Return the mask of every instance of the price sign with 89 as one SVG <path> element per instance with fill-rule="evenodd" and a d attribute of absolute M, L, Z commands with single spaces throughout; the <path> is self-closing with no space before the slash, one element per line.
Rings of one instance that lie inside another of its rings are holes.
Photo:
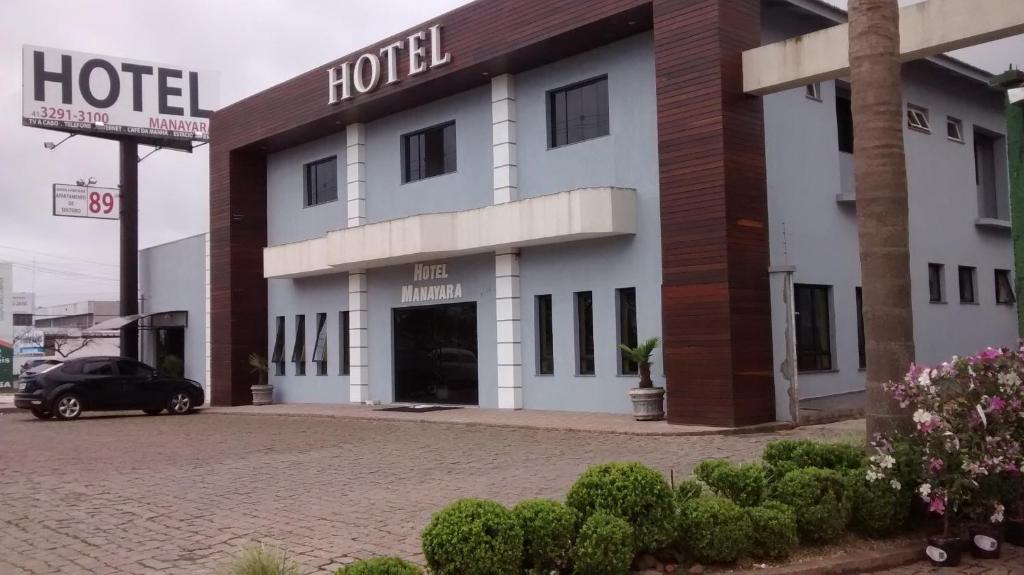
<path fill-rule="evenodd" d="M 119 219 L 119 190 L 115 188 L 106 188 L 91 186 L 82 186 L 62 184 L 53 184 L 53 216 L 105 219 Z"/>
<path fill-rule="evenodd" d="M 113 212 L 115 200 L 113 194 L 109 192 L 94 191 L 89 192 L 89 201 L 88 206 L 90 215 L 110 214 Z"/>

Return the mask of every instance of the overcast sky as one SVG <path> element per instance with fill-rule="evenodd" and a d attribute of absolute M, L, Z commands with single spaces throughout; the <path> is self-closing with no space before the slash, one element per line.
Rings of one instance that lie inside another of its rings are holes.
<path fill-rule="evenodd" d="M 37 292 L 37 305 L 50 305 L 88 299 L 117 299 L 118 225 L 113 221 L 52 217 L 51 185 L 95 176 L 99 186 L 117 186 L 117 144 L 78 136 L 50 152 L 42 144 L 62 138 L 61 133 L 21 126 L 21 46 L 29 44 L 156 62 L 219 72 L 220 102 L 223 106 L 468 2 L 461 0 L 174 0 L 4 0 L 0 5 L 0 152 L 0 260 L 15 261 L 15 290 Z M 208 152 L 204 146 L 192 154 L 160 150 L 140 164 L 140 246 L 148 247 L 208 230 Z M 1024 38 L 1017 37 L 953 54 L 988 71 L 1002 71 L 1012 62 L 1024 66 Z M 845 0 L 832 1 L 845 8 Z"/>

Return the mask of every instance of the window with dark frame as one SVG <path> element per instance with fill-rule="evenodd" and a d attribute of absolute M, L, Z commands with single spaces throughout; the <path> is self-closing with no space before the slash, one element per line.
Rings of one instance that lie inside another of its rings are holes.
<path fill-rule="evenodd" d="M 456 137 L 456 125 L 454 120 L 446 123 L 408 134 L 402 136 L 403 183 L 408 183 L 439 175 L 455 172 L 457 168 Z"/>
<path fill-rule="evenodd" d="M 285 316 L 276 316 L 276 333 L 274 346 L 271 359 L 271 362 L 274 366 L 274 373 L 277 377 L 285 375 L 285 357 L 284 353 L 285 347 Z"/>
<path fill-rule="evenodd" d="M 549 91 L 548 99 L 549 147 L 554 148 L 608 135 L 610 130 L 609 119 L 608 87 L 607 76 L 602 76 Z"/>
<path fill-rule="evenodd" d="M 14 313 L 12 316 L 12 320 L 13 326 L 18 327 L 28 327 L 33 326 L 33 314 Z"/>
<path fill-rule="evenodd" d="M 961 303 L 977 303 L 976 294 L 976 268 L 967 266 L 959 266 L 958 269 L 960 300 Z"/>
<path fill-rule="evenodd" d="M 962 127 L 962 121 L 952 116 L 947 116 L 947 138 L 952 141 L 960 143 L 964 143 Z"/>
<path fill-rule="evenodd" d="M 577 375 L 595 375 L 594 339 L 593 326 L 593 302 L 592 291 L 575 292 L 574 297 L 575 302 L 576 348 L 577 356 L 576 367 Z"/>
<path fill-rule="evenodd" d="M 806 85 L 806 91 L 805 93 L 807 98 L 817 101 L 822 101 L 821 90 L 821 86 L 820 82 L 816 82 Z"/>
<path fill-rule="evenodd" d="M 833 369 L 831 319 L 830 286 L 818 285 L 796 284 L 794 287 L 796 319 L 796 335 L 798 371 L 827 371 Z"/>
<path fill-rule="evenodd" d="M 980 217 L 1007 220 L 1008 216 L 1000 205 L 1000 192 L 997 180 L 997 149 L 1002 143 L 989 133 L 975 128 L 974 133 L 975 171 Z M 1005 165 L 999 167 L 1005 171 Z"/>
<path fill-rule="evenodd" d="M 341 365 L 341 375 L 350 375 L 350 336 L 349 311 L 342 311 L 339 315 L 339 324 L 340 328 L 339 341 L 341 342 L 340 357 L 342 358 Z"/>
<path fill-rule="evenodd" d="M 945 288 L 944 265 L 937 263 L 928 263 L 929 301 L 932 303 L 945 303 Z"/>
<path fill-rule="evenodd" d="M 306 373 L 305 332 L 305 315 L 295 315 L 295 338 L 291 360 L 295 365 L 295 375 L 303 377 Z"/>
<path fill-rule="evenodd" d="M 632 348 L 637 346 L 638 342 L 637 314 L 636 305 L 636 288 L 631 288 L 616 289 L 618 318 L 617 325 L 617 339 L 618 343 Z M 620 348 L 619 367 L 619 375 L 638 375 L 638 364 L 631 359 Z"/>
<path fill-rule="evenodd" d="M 327 313 L 317 313 L 316 317 L 317 323 L 317 332 L 313 354 L 313 361 L 316 366 L 316 374 L 319 376 L 326 376 L 328 371 L 327 338 L 326 325 Z"/>
<path fill-rule="evenodd" d="M 305 197 L 305 206 L 310 207 L 330 202 L 337 201 L 337 157 L 333 156 L 310 163 L 304 165 Z"/>
<path fill-rule="evenodd" d="M 857 324 L 858 354 L 858 365 L 859 369 L 866 369 L 866 349 L 863 316 L 863 292 L 861 287 L 856 287 L 855 289 Z"/>
<path fill-rule="evenodd" d="M 535 296 L 537 339 L 537 375 L 554 375 L 553 335 L 553 320 L 552 297 L 549 293 Z"/>
<path fill-rule="evenodd" d="M 837 85 L 836 98 L 836 111 L 838 135 L 838 147 L 840 152 L 853 154 L 854 150 L 854 139 L 851 91 L 846 87 Z"/>
<path fill-rule="evenodd" d="M 1003 269 L 994 270 L 996 304 L 1001 304 L 1010 305 L 1015 303 L 1015 296 L 1010 271 Z"/>

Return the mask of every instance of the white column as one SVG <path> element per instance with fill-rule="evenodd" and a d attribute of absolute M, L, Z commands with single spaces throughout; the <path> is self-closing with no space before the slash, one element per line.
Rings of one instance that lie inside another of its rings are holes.
<path fill-rule="evenodd" d="M 367 276 L 364 270 L 350 272 L 348 276 L 349 286 L 349 335 L 350 343 L 349 347 L 350 359 L 350 401 L 354 403 L 366 403 L 369 399 L 368 356 L 368 321 L 367 298 Z"/>
<path fill-rule="evenodd" d="M 354 270 L 348 274 L 349 312 L 350 401 L 354 403 L 364 403 L 369 401 L 368 340 L 367 273 L 363 270 Z M 346 153 L 347 211 L 347 224 L 349 228 L 366 224 L 366 173 L 365 124 L 349 124 L 346 129 L 347 141 Z"/>
<path fill-rule="evenodd" d="M 494 204 L 506 203 L 518 199 L 516 117 L 514 76 L 506 74 L 492 78 L 492 131 Z"/>
<path fill-rule="evenodd" d="M 522 409 L 522 377 L 521 336 L 519 256 L 518 249 L 496 253 L 495 263 L 496 269 L 496 308 L 498 391 L 498 407 L 502 409 Z"/>

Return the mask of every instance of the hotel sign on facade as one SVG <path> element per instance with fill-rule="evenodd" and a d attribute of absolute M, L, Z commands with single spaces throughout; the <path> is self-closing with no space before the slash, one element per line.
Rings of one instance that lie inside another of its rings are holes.
<path fill-rule="evenodd" d="M 398 40 L 380 49 L 378 53 L 368 52 L 361 55 L 354 61 L 346 61 L 329 69 L 329 104 L 336 104 L 350 99 L 355 95 L 371 92 L 382 85 L 391 85 L 399 82 L 399 63 L 402 58 L 408 59 L 408 69 L 407 76 L 415 76 L 426 72 L 431 69 L 447 65 L 451 62 L 451 55 L 444 51 L 442 45 L 442 26 L 438 24 L 416 32 L 403 39 Z"/>
<path fill-rule="evenodd" d="M 401 303 L 412 303 L 460 299 L 463 295 L 461 283 L 444 283 L 422 284 L 422 282 L 448 279 L 448 270 L 446 262 L 441 264 L 415 264 L 413 268 L 413 283 L 401 286 Z"/>

